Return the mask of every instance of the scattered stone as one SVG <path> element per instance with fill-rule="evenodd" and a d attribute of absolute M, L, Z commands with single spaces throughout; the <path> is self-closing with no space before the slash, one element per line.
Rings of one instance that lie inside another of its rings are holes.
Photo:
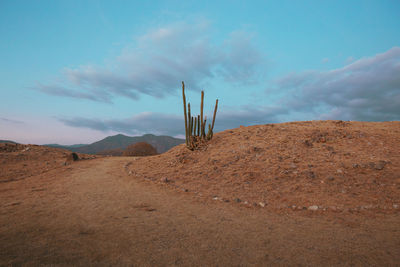
<path fill-rule="evenodd" d="M 309 210 L 314 211 L 318 210 L 318 206 L 314 205 L 313 206 L 309 206 L 308 209 Z"/>
<path fill-rule="evenodd" d="M 168 183 L 171 181 L 166 177 L 162 177 L 164 178 L 161 178 L 161 182 Z"/>
<path fill-rule="evenodd" d="M 77 153 L 73 152 L 71 153 L 67 156 L 67 161 L 75 161 L 79 160 L 79 157 Z"/>
<path fill-rule="evenodd" d="M 399 207 L 399 205 L 397 204 L 393 204 L 393 208 L 396 209 L 400 208 Z"/>
<path fill-rule="evenodd" d="M 214 196 L 213 199 L 214 200 L 218 200 L 219 199 L 218 196 Z"/>
<path fill-rule="evenodd" d="M 242 202 L 242 200 L 238 198 L 235 198 L 234 201 L 238 203 Z"/>
<path fill-rule="evenodd" d="M 340 174 L 344 173 L 343 172 L 341 169 L 337 169 L 337 171 L 336 172 Z"/>
<path fill-rule="evenodd" d="M 266 204 L 263 202 L 259 202 L 259 205 L 264 208 Z"/>
<path fill-rule="evenodd" d="M 374 168 L 377 170 L 381 170 L 385 167 L 386 163 L 385 161 L 379 161 L 378 163 L 374 164 Z"/>
<path fill-rule="evenodd" d="M 312 147 L 313 146 L 312 141 L 308 140 L 305 140 L 304 143 L 307 147 Z"/>
<path fill-rule="evenodd" d="M 335 179 L 333 176 L 329 176 L 327 179 L 327 180 L 332 181 Z"/>
<path fill-rule="evenodd" d="M 315 177 L 315 175 L 313 171 L 309 171 L 308 173 L 307 171 L 307 176 L 312 179 L 316 178 Z"/>

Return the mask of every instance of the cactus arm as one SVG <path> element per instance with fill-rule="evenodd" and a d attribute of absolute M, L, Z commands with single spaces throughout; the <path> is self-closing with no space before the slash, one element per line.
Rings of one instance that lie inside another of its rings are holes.
<path fill-rule="evenodd" d="M 184 89 L 185 91 L 185 86 L 183 80 L 182 82 L 182 87 L 183 103 L 184 109 L 185 125 L 185 133 L 186 141 L 186 145 L 189 145 L 188 138 L 188 129 L 187 120 L 186 103 L 186 99 Z"/>
<path fill-rule="evenodd" d="M 213 130 L 215 121 L 218 105 L 218 100 L 217 98 L 214 111 L 212 123 L 211 128 L 212 132 Z"/>

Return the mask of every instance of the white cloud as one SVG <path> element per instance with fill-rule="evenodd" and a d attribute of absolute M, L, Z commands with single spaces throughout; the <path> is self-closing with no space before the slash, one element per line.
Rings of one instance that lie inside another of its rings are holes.
<path fill-rule="evenodd" d="M 311 113 L 318 118 L 327 119 L 359 120 L 368 121 L 375 121 L 396 120 L 400 120 L 400 47 L 395 47 L 387 51 L 368 58 L 363 58 L 341 68 L 328 71 L 310 71 L 298 73 L 292 73 L 279 80 L 277 86 L 279 90 L 285 90 L 286 96 L 282 99 L 281 104 L 286 106 L 291 110 L 291 114 L 298 112 Z"/>
<path fill-rule="evenodd" d="M 251 83 L 256 79 L 258 68 L 262 61 L 262 55 L 252 43 L 252 36 L 245 32 L 234 32 L 219 44 L 210 39 L 210 24 L 202 22 L 197 24 L 177 23 L 153 30 L 137 38 L 133 46 L 123 50 L 113 63 L 113 67 L 106 68 L 98 66 L 83 66 L 76 68 L 68 68 L 64 70 L 63 75 L 58 82 L 50 83 L 39 83 L 35 88 L 46 94 L 84 99 L 103 102 L 110 102 L 114 96 L 122 96 L 136 100 L 143 94 L 160 98 L 179 90 L 179 85 L 182 80 L 191 85 L 191 89 L 198 90 L 208 81 L 218 75 L 228 83 Z"/>

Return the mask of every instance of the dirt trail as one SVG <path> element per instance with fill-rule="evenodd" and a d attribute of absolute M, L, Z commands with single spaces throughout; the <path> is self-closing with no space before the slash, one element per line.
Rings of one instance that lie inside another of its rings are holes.
<path fill-rule="evenodd" d="M 22 180 L 0 184 L 0 265 L 14 264 L 104 265 L 168 266 L 172 265 L 199 266 L 288 265 L 397 265 L 400 261 L 400 243 L 399 214 L 381 214 L 367 220 L 347 220 L 344 214 L 333 221 L 320 214 L 312 215 L 277 214 L 261 209 L 243 207 L 229 203 L 214 201 L 203 201 L 188 192 L 178 192 L 166 187 L 128 176 L 124 167 L 132 158 L 103 158 L 80 162 Z"/>

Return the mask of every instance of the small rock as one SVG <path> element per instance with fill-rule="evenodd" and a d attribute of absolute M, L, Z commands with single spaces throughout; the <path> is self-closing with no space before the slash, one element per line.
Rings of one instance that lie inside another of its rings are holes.
<path fill-rule="evenodd" d="M 393 204 L 393 208 L 396 209 L 400 208 L 399 207 L 399 205 L 397 204 Z"/>
<path fill-rule="evenodd" d="M 329 176 L 327 179 L 330 181 L 333 181 L 335 178 L 333 176 Z"/>
<path fill-rule="evenodd" d="M 377 170 L 381 170 L 385 167 L 386 163 L 385 161 L 380 161 L 376 164 L 374 164 L 374 168 Z"/>
<path fill-rule="evenodd" d="M 73 152 L 71 153 L 67 156 L 67 160 L 70 161 L 75 161 L 79 160 L 79 157 L 77 153 Z"/>
<path fill-rule="evenodd" d="M 263 202 L 259 202 L 259 205 L 264 208 L 266 204 Z"/>
<path fill-rule="evenodd" d="M 164 178 L 161 178 L 161 182 L 168 183 L 171 181 L 166 177 L 162 177 Z"/>
<path fill-rule="evenodd" d="M 238 198 L 235 198 L 234 201 L 238 203 L 240 203 L 242 200 Z"/>
<path fill-rule="evenodd" d="M 318 210 L 318 206 L 314 205 L 313 206 L 309 206 L 308 209 L 309 210 L 314 211 Z"/>
<path fill-rule="evenodd" d="M 215 197 L 214 195 L 213 200 L 218 200 L 219 199 L 216 195 Z"/>
<path fill-rule="evenodd" d="M 304 143 L 307 147 L 312 147 L 313 146 L 312 141 L 308 140 L 305 140 Z"/>
<path fill-rule="evenodd" d="M 337 171 L 336 172 L 340 174 L 344 173 L 343 172 L 341 169 L 337 169 Z"/>
<path fill-rule="evenodd" d="M 308 173 L 307 171 L 307 176 L 312 179 L 316 178 L 315 177 L 315 175 L 313 171 L 309 171 Z"/>

